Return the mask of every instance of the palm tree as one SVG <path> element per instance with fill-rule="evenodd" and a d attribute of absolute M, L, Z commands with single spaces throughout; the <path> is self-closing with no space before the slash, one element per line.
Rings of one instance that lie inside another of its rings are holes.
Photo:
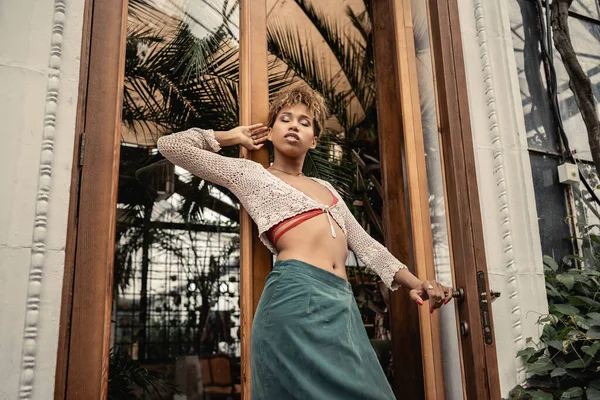
<path fill-rule="evenodd" d="M 341 156 L 351 171 L 351 186 L 346 198 L 354 204 L 364 226 L 379 240 L 383 239 L 381 218 L 382 206 L 382 187 L 380 183 L 379 145 L 378 136 L 373 38 L 370 0 L 363 0 L 363 7 L 356 8 L 346 7 L 344 18 L 328 15 L 318 10 L 310 0 L 293 0 L 316 29 L 326 45 L 326 49 L 310 44 L 303 33 L 284 24 L 278 20 L 268 20 L 268 51 L 286 65 L 289 73 L 321 92 L 327 99 L 335 121 L 329 133 L 335 143 L 341 146 Z M 428 47 L 426 25 L 419 24 L 415 27 L 417 56 Z M 336 61 L 340 73 L 322 61 L 322 52 L 329 52 Z M 431 99 L 422 99 L 422 112 L 428 115 L 436 112 Z M 319 43 L 314 38 L 312 43 Z"/>
<path fill-rule="evenodd" d="M 192 34 L 187 23 L 179 20 L 177 28 L 156 32 L 149 27 L 147 23 L 132 25 L 128 34 L 123 119 L 127 130 L 133 132 L 137 141 L 152 144 L 163 134 L 193 126 L 210 126 L 216 129 L 228 129 L 237 125 L 239 112 L 238 100 L 239 70 L 239 56 L 237 39 L 231 35 L 228 23 L 237 4 L 224 1 L 222 9 L 222 24 L 205 37 L 199 39 Z M 331 163 L 331 144 L 344 142 L 333 137 L 326 137 L 307 161 L 308 173 L 332 180 L 345 194 L 352 175 L 344 162 Z M 271 94 L 293 82 L 297 78 L 288 71 L 281 71 L 276 62 L 270 62 L 269 85 Z M 147 19 L 151 15 L 162 17 L 149 0 L 134 0 L 131 4 L 136 13 Z M 230 148 L 223 151 L 224 155 L 237 156 L 237 149 Z M 224 194 L 232 195 L 225 188 L 219 188 Z M 193 209 L 184 203 L 183 211 Z"/>

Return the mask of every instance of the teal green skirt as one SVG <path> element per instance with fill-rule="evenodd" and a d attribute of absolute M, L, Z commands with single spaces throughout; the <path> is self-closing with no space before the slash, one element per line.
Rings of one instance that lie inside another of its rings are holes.
<path fill-rule="evenodd" d="M 254 318 L 252 330 L 251 369 L 252 400 L 285 400 L 289 399 L 310 400 L 380 400 L 395 399 L 394 395 L 368 338 L 349 283 L 337 275 L 298 260 L 284 260 L 275 262 L 273 270 L 269 275 Z"/>

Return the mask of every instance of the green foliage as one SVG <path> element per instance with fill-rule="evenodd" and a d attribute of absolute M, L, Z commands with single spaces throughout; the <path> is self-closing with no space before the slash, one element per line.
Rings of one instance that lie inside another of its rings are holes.
<path fill-rule="evenodd" d="M 545 278 L 549 305 L 549 314 L 541 316 L 538 321 L 543 330 L 539 342 L 528 339 L 529 346 L 517 353 L 517 357 L 521 357 L 525 364 L 529 377 L 525 386 L 518 386 L 511 391 L 510 399 L 561 399 L 600 400 L 600 271 L 579 268 L 574 257 L 566 257 L 560 265 L 547 255 L 544 259 Z"/>
<path fill-rule="evenodd" d="M 150 371 L 143 367 L 136 361 L 125 355 L 120 355 L 118 351 L 112 350 L 110 356 L 109 362 L 108 393 L 108 400 L 135 400 L 155 396 L 161 398 L 178 393 L 175 387 L 167 383 L 165 378 L 159 373 Z"/>

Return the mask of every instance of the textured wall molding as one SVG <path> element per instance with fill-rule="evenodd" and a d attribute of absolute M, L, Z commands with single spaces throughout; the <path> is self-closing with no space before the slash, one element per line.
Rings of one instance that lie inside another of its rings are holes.
<path fill-rule="evenodd" d="M 496 196 L 497 216 L 501 228 L 502 248 L 502 264 L 506 269 L 508 296 L 511 314 L 511 331 L 515 354 L 525 346 L 523 335 L 522 319 L 517 277 L 518 271 L 516 267 L 516 260 L 514 251 L 513 230 L 508 195 L 507 180 L 503 153 L 502 138 L 500 132 L 494 82 L 494 76 L 489 55 L 484 6 L 482 0 L 473 0 L 477 39 L 479 47 L 481 68 L 485 93 L 488 120 L 489 124 L 488 131 L 491 141 L 491 146 L 493 153 L 493 173 L 496 180 Z M 517 378 L 520 383 L 525 380 L 525 367 L 520 358 L 517 362 Z"/>
<path fill-rule="evenodd" d="M 54 157 L 54 148 L 60 81 L 60 73 L 64 28 L 66 16 L 66 0 L 55 0 L 52 27 L 51 45 L 49 59 L 45 109 L 36 200 L 36 204 L 30 263 L 26 309 L 19 388 L 19 399 L 32 399 L 35 386 L 36 359 L 38 348 L 38 335 L 40 316 L 41 293 L 46 257 L 47 224 L 52 178 L 52 164 Z"/>

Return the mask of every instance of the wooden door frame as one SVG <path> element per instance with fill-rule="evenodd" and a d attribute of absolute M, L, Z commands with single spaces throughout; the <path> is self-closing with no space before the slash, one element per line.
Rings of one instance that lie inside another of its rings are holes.
<path fill-rule="evenodd" d="M 465 397 L 469 399 L 500 399 L 500 390 L 489 285 L 477 181 L 473 137 L 471 129 L 468 96 L 457 0 L 428 0 L 433 61 L 438 110 L 438 119 L 445 186 L 450 248 L 454 275 L 455 285 L 464 289 L 464 301 L 457 303 L 457 324 L 468 323 L 468 335 L 459 334 Z M 484 339 L 483 312 L 479 302 L 486 299 L 491 339 L 491 344 Z M 477 274 L 482 276 L 485 287 L 484 292 L 478 289 Z"/>
<path fill-rule="evenodd" d="M 97 399 L 106 398 L 108 382 L 108 368 L 112 303 L 112 280 L 115 230 L 122 100 L 124 73 L 127 0 L 88 0 L 85 5 L 80 89 L 78 102 L 77 127 L 85 132 L 83 152 L 79 155 L 79 135 L 77 135 L 72 176 L 72 187 L 68 218 L 67 241 L 55 388 L 55 399 Z"/>
<path fill-rule="evenodd" d="M 83 167 L 79 166 L 80 155 L 76 150 L 74 157 L 56 374 L 55 399 L 106 398 L 112 298 L 112 275 L 119 159 L 120 117 L 124 72 L 127 0 L 86 0 L 77 119 L 77 130 L 86 132 Z M 461 341 L 466 379 L 465 392 L 469 398 L 499 398 L 499 388 L 495 347 L 484 344 L 477 323 L 481 324 L 474 276 L 477 271 L 486 271 L 481 220 L 478 200 L 458 15 L 456 0 L 438 0 L 430 13 L 440 124 L 443 146 L 450 231 L 467 226 L 469 235 L 452 235 L 451 249 L 455 263 L 457 285 L 465 286 L 466 300 L 459 308 L 459 319 L 469 321 L 473 334 Z M 422 152 L 422 136 L 410 6 L 410 0 L 377 0 L 373 9 L 382 23 L 374 27 L 395 50 L 387 55 L 395 83 L 377 93 L 379 106 L 392 108 L 380 113 L 382 171 L 385 188 L 384 209 L 385 239 L 392 253 L 408 264 L 422 280 L 434 277 L 424 158 Z M 395 375 L 407 386 L 396 386 L 404 396 L 408 390 L 419 398 L 443 398 L 443 379 L 440 370 L 441 349 L 437 315 L 431 316 L 423 309 L 418 317 L 415 308 L 401 292 L 393 296 L 391 311 L 394 337 L 393 352 L 397 361 L 416 353 L 412 374 L 399 367 Z M 266 119 L 268 112 L 268 91 L 265 0 L 247 0 L 240 3 L 240 123 L 249 124 Z M 246 213 L 241 214 L 241 286 L 246 296 L 242 296 L 242 383 L 246 400 L 250 398 L 249 359 L 251 320 L 271 264 L 271 254 L 257 239 L 256 227 Z M 269 162 L 267 150 L 252 154 L 252 158 L 265 165 Z M 75 149 L 79 148 L 80 136 L 76 135 Z M 385 52 L 379 51 L 376 58 L 385 58 Z M 450 130 L 454 140 L 447 140 Z"/>
<path fill-rule="evenodd" d="M 268 117 L 269 105 L 268 71 L 267 64 L 267 19 L 266 0 L 240 1 L 240 125 L 249 125 L 266 121 Z M 252 321 L 267 277 L 272 267 L 272 257 L 270 252 L 258 238 L 258 230 L 247 212 L 241 206 L 240 223 L 240 242 L 241 294 L 241 329 L 241 372 L 242 400 L 251 399 L 250 360 Z M 269 153 L 266 147 L 258 151 L 250 152 L 241 147 L 240 157 L 251 159 L 267 167 L 269 163 Z"/>
<path fill-rule="evenodd" d="M 373 23 L 379 140 L 384 192 L 384 219 L 386 245 L 393 255 L 407 264 L 410 271 L 422 280 L 435 280 L 432 235 L 429 211 L 429 197 L 415 53 L 411 0 L 380 0 L 371 2 Z M 407 289 L 394 292 L 390 299 L 390 312 L 394 366 L 394 388 L 397 396 L 413 399 L 443 400 L 445 396 L 441 344 L 438 313 L 430 314 L 427 307 L 419 307 L 410 299 Z"/>
<path fill-rule="evenodd" d="M 86 109 L 91 35 L 93 0 L 86 0 L 84 5 L 82 39 L 80 58 L 79 86 L 75 128 L 74 151 L 72 162 L 72 170 L 70 190 L 70 198 L 67 221 L 67 230 L 63 281 L 58 340 L 54 395 L 54 399 L 64 399 L 66 395 L 67 370 L 70 344 L 70 322 L 72 310 L 75 255 L 77 232 L 77 218 L 79 206 L 79 197 L 81 170 L 80 155 L 79 151 L 85 126 L 85 113 Z"/>

